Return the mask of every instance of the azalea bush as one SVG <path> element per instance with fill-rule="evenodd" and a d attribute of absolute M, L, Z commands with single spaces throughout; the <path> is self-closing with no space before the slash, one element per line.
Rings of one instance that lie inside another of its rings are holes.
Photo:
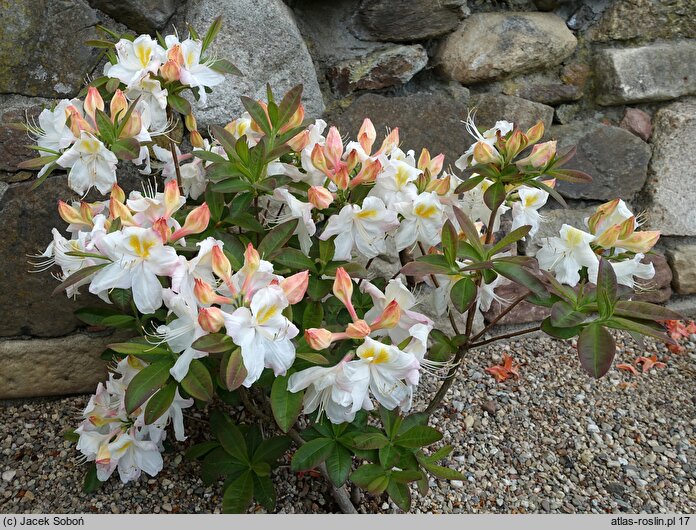
<path fill-rule="evenodd" d="M 208 484 L 224 477 L 223 511 L 244 512 L 254 499 L 271 511 L 276 503 L 272 471 L 289 451 L 292 471 L 319 470 L 330 483 L 342 509 L 352 511 L 345 484 L 388 496 L 404 510 L 409 510 L 413 485 L 427 491 L 430 477 L 462 480 L 461 474 L 440 464 L 454 448 L 437 445 L 443 434 L 427 423 L 457 375 L 466 352 L 494 341 L 540 330 L 559 339 L 577 338 L 579 366 L 595 378 L 608 372 L 616 351 L 611 329 L 670 340 L 660 321 L 678 318 L 665 308 L 630 298 L 654 274 L 653 266 L 642 261 L 660 235 L 640 228 L 641 222 L 620 199 L 603 204 L 581 227 L 563 225 L 558 236 L 546 239 L 536 258 L 515 254 L 518 242 L 534 236 L 544 219 L 539 210 L 550 197 L 565 204 L 554 186 L 557 180 L 588 183 L 591 177 L 565 166 L 574 152 L 557 153 L 555 141 L 545 141 L 542 122 L 525 131 L 504 120 L 483 132 L 469 117 L 461 157 L 450 166 L 443 156 L 402 148 L 397 127 L 381 136 L 367 117 L 355 139 L 349 141 L 322 120 L 306 120 L 299 85 L 278 99 L 269 88 L 264 102 L 242 97 L 245 113 L 224 125 L 199 132 L 193 110 L 237 69 L 209 51 L 221 24 L 218 19 L 202 39 L 191 27 L 189 38 L 118 35 L 102 28 L 104 39 L 90 43 L 103 49 L 107 64 L 78 99 L 60 101 L 26 126 L 40 156 L 21 165 L 38 170 L 37 186 L 54 171 L 67 171 L 69 186 L 84 199 L 57 204 L 66 226 L 53 229 L 53 239 L 38 260 L 39 269 L 51 269 L 60 282 L 55 291 L 72 298 L 87 290 L 105 303 L 76 313 L 88 325 L 117 328 L 133 338 L 110 344 L 103 357 L 113 362 L 108 381 L 100 384 L 84 410 L 82 421 L 70 435 L 88 466 L 85 487 L 91 490 L 117 472 L 123 483 L 159 474 L 166 436 L 185 441 L 186 410 L 194 406 L 210 416 L 209 438 L 188 449 L 188 457 L 200 460 L 201 476 Z M 524 300 L 551 309 L 543 324 L 497 336 L 491 334 L 497 321 Z M 125 194 L 117 176 L 125 164 L 134 164 L 142 176 L 142 187 Z M 495 303 L 504 307 L 494 322 L 475 330 L 475 316 Z M 399 272 L 386 278 L 376 263 L 390 253 L 401 262 Z M 520 284 L 520 297 L 503 300 L 495 290 L 507 281 Z M 422 378 L 436 381 L 440 388 L 430 396 L 417 393 Z M 172 133 L 182 121 L 186 134 L 181 142 Z M 497 372 L 516 370 L 510 358 Z"/>

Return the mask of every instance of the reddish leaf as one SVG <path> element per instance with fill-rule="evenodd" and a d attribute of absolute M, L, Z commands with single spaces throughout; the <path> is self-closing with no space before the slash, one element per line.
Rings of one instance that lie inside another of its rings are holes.
<path fill-rule="evenodd" d="M 626 363 L 618 363 L 617 365 L 616 363 L 616 368 L 622 370 L 627 371 L 633 374 L 634 375 L 639 375 L 639 373 L 633 365 Z"/>
<path fill-rule="evenodd" d="M 519 377 L 518 366 L 517 364 L 513 364 L 513 358 L 505 353 L 503 356 L 503 362 L 501 365 L 497 365 L 490 367 L 484 369 L 489 373 L 499 382 L 503 382 L 512 377 Z"/>
<path fill-rule="evenodd" d="M 638 365 L 642 364 L 642 373 L 648 372 L 651 368 L 662 368 L 666 367 L 666 364 L 657 360 L 657 355 L 653 355 L 649 357 L 641 356 L 635 360 L 635 364 Z"/>

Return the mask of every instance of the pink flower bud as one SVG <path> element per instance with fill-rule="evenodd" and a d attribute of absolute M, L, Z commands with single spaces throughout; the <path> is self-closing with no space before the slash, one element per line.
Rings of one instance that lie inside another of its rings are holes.
<path fill-rule="evenodd" d="M 417 162 L 417 168 L 421 170 L 421 171 L 425 171 L 430 163 L 431 159 L 431 156 L 427 148 L 423 148 Z"/>
<path fill-rule="evenodd" d="M 322 186 L 311 186 L 308 191 L 308 201 L 316 207 L 317 209 L 322 210 L 327 208 L 333 203 L 334 198 L 329 190 Z"/>
<path fill-rule="evenodd" d="M 181 71 L 180 64 L 175 61 L 171 59 L 160 66 L 160 74 L 165 82 L 172 82 L 180 80 Z"/>
<path fill-rule="evenodd" d="M 311 154 L 311 160 L 314 167 L 328 175 L 329 173 L 327 162 L 322 148 L 319 144 L 315 144 Z"/>
<path fill-rule="evenodd" d="M 396 327 L 401 318 L 401 309 L 396 300 L 392 300 L 385 308 L 379 316 L 371 325 L 372 330 L 389 329 Z"/>
<path fill-rule="evenodd" d="M 93 127 L 84 119 L 77 108 L 72 105 L 68 105 L 65 110 L 68 125 L 72 133 L 78 139 L 83 131 L 91 133 L 95 132 Z"/>
<path fill-rule="evenodd" d="M 398 146 L 399 142 L 399 131 L 398 127 L 394 128 L 384 140 L 379 150 L 375 154 L 375 156 L 382 154 L 389 154 Z"/>
<path fill-rule="evenodd" d="M 245 250 L 244 257 L 245 259 L 243 268 L 247 276 L 251 276 L 255 272 L 257 271 L 260 265 L 260 256 L 258 252 L 250 242 Z"/>
<path fill-rule="evenodd" d="M 351 173 L 356 166 L 359 162 L 359 155 L 356 150 L 352 150 L 348 155 L 345 160 L 345 164 L 349 173 Z"/>
<path fill-rule="evenodd" d="M 531 153 L 526 157 L 516 162 L 517 165 L 522 167 L 527 166 L 531 166 L 535 168 L 541 167 L 547 164 L 552 158 L 555 155 L 557 142 L 555 141 L 549 141 L 544 143 L 535 145 L 533 148 Z"/>
<path fill-rule="evenodd" d="M 355 339 L 362 339 L 368 336 L 372 330 L 370 326 L 363 320 L 357 320 L 357 321 L 348 325 L 346 329 L 346 334 L 348 338 Z"/>
<path fill-rule="evenodd" d="M 445 158 L 444 154 L 440 153 L 430 161 L 427 168 L 431 176 L 434 177 L 438 175 L 442 170 L 444 163 Z"/>
<path fill-rule="evenodd" d="M 96 110 L 104 111 L 104 102 L 97 88 L 90 86 L 84 103 L 84 108 L 86 115 L 90 117 L 94 122 L 95 120 Z"/>
<path fill-rule="evenodd" d="M 199 278 L 194 278 L 194 294 L 198 301 L 203 305 L 210 305 L 215 303 L 217 296 L 218 296 L 210 284 Z"/>
<path fill-rule="evenodd" d="M 124 203 L 119 201 L 112 197 L 109 202 L 109 208 L 110 218 L 115 220 L 117 218 L 121 218 L 121 226 L 138 226 L 130 211 Z"/>
<path fill-rule="evenodd" d="M 474 158 L 477 164 L 481 164 L 496 163 L 500 162 L 500 156 L 494 147 L 483 141 L 479 141 L 475 144 L 473 152 Z"/>
<path fill-rule="evenodd" d="M 164 191 L 164 200 L 166 216 L 168 218 L 181 206 L 181 197 L 179 188 L 176 179 L 171 179 L 165 184 Z"/>
<path fill-rule="evenodd" d="M 327 135 L 324 149 L 324 153 L 326 158 L 334 169 L 338 166 L 343 152 L 343 146 L 339 131 L 335 126 L 332 126 Z"/>
<path fill-rule="evenodd" d="M 283 290 L 290 305 L 298 304 L 303 298 L 306 292 L 308 285 L 309 275 L 309 271 L 302 271 L 280 281 L 280 285 Z"/>
<path fill-rule="evenodd" d="M 372 147 L 376 138 L 376 131 L 373 124 L 369 118 L 365 118 L 358 133 L 358 142 L 361 146 L 365 153 L 369 155 L 371 153 Z"/>
<path fill-rule="evenodd" d="M 339 190 L 344 190 L 348 189 L 350 178 L 348 169 L 345 163 L 339 161 L 338 170 L 333 173 L 329 175 L 330 180 L 337 186 Z"/>
<path fill-rule="evenodd" d="M 212 269 L 215 275 L 228 283 L 232 274 L 232 268 L 229 260 L 219 245 L 214 245 L 212 248 Z"/>
<path fill-rule="evenodd" d="M 156 219 L 152 226 L 152 228 L 159 236 L 163 243 L 168 243 L 171 235 L 171 229 L 167 223 L 167 218 L 161 217 Z"/>
<path fill-rule="evenodd" d="M 201 308 L 198 315 L 198 322 L 202 329 L 210 333 L 217 333 L 225 324 L 223 313 L 219 308 L 215 307 Z"/>
<path fill-rule="evenodd" d="M 67 223 L 72 224 L 83 224 L 83 219 L 78 210 L 61 200 L 58 200 L 58 210 L 59 214 L 63 220 Z"/>
<path fill-rule="evenodd" d="M 527 145 L 535 144 L 537 142 L 543 137 L 544 133 L 544 124 L 540 119 L 534 126 L 527 130 L 525 135 L 527 140 Z"/>
<path fill-rule="evenodd" d="M 184 65 L 184 60 L 183 53 L 181 49 L 181 45 L 177 43 L 167 50 L 167 59 L 173 62 L 178 65 Z"/>
<path fill-rule="evenodd" d="M 333 287 L 333 293 L 343 304 L 348 310 L 350 315 L 355 323 L 358 319 L 357 315 L 351 301 L 353 290 L 353 283 L 350 277 L 343 267 L 339 267 L 336 271 L 336 275 Z"/>
<path fill-rule="evenodd" d="M 367 159 L 363 164 L 360 171 L 358 173 L 350 182 L 350 187 L 351 189 L 363 184 L 374 182 L 377 176 L 382 169 L 382 163 L 377 159 Z"/>
<path fill-rule="evenodd" d="M 114 94 L 110 103 L 110 116 L 112 121 L 121 120 L 124 116 L 129 106 L 128 102 L 123 92 L 119 89 L 117 89 Z"/>
<path fill-rule="evenodd" d="M 204 203 L 191 211 L 186 218 L 184 226 L 172 234 L 171 241 L 175 241 L 190 234 L 197 234 L 202 232 L 207 229 L 210 219 L 210 211 L 206 203 Z"/>
<path fill-rule="evenodd" d="M 451 182 L 451 178 L 449 174 L 446 174 L 445 176 L 439 179 L 434 179 L 429 182 L 426 188 L 426 192 L 435 192 L 439 195 L 443 196 L 448 194 L 450 190 Z"/>
<path fill-rule="evenodd" d="M 114 184 L 112 187 L 110 194 L 110 197 L 122 203 L 125 202 L 126 198 L 125 192 L 123 190 L 118 184 Z"/>
<path fill-rule="evenodd" d="M 310 328 L 305 330 L 304 336 L 307 343 L 313 350 L 323 350 L 329 347 L 332 342 L 332 334 L 329 330 L 321 328 Z"/>

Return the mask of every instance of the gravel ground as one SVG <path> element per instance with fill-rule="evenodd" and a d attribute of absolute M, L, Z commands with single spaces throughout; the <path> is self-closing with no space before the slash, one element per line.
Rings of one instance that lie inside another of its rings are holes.
<path fill-rule="evenodd" d="M 413 512 L 457 513 L 594 512 L 694 512 L 696 508 L 696 340 L 685 344 L 687 352 L 672 355 L 662 346 L 647 340 L 645 350 L 639 350 L 631 340 L 619 341 L 619 362 L 631 362 L 639 355 L 656 353 L 668 366 L 636 376 L 613 369 L 603 380 L 595 381 L 581 373 L 572 344 L 540 337 L 497 344 L 470 354 L 460 375 L 431 424 L 445 432 L 444 441 L 456 447 L 446 464 L 463 472 L 468 480 L 451 482 L 431 480 L 431 490 L 424 498 L 414 493 Z M 81 493 L 82 471 L 75 449 L 60 436 L 63 430 L 72 426 L 87 397 L 0 402 L 4 420 L 0 428 L 0 512 L 115 513 L 217 512 L 220 506 L 219 484 L 207 488 L 198 478 L 197 465 L 182 458 L 183 451 L 191 443 L 202 440 L 206 424 L 198 418 L 189 418 L 187 425 L 190 438 L 166 453 L 164 471 L 155 479 L 142 478 L 139 482 L 123 485 L 114 477 L 93 495 Z M 337 508 L 322 478 L 292 474 L 286 464 L 275 470 L 279 512 L 334 512 Z M 520 378 L 497 383 L 483 368 L 499 362 L 506 351 L 520 364 Z M 361 512 L 398 512 L 386 498 L 363 495 L 358 508 Z M 419 402 L 436 388 L 433 383 L 423 385 Z"/>

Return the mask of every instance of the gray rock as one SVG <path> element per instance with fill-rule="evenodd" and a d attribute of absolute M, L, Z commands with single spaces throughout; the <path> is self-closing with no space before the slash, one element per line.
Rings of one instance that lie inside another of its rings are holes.
<path fill-rule="evenodd" d="M 100 355 L 109 343 L 125 340 L 128 336 L 122 333 L 115 335 L 75 334 L 53 339 L 13 339 L 0 341 L 0 399 L 70 394 L 75 393 L 93 392 L 98 382 L 106 378 L 107 370 L 107 363 L 100 359 Z"/>
<path fill-rule="evenodd" d="M 558 189 L 565 197 L 605 200 L 609 200 L 620 196 L 624 199 L 629 199 L 642 189 L 647 176 L 648 163 L 651 155 L 650 147 L 640 139 L 624 129 L 606 125 L 592 121 L 580 121 L 565 125 L 552 127 L 548 134 L 558 141 L 558 150 L 562 152 L 572 146 L 577 146 L 577 153 L 565 167 L 580 170 L 590 175 L 593 179 L 592 183 L 582 184 L 559 182 Z"/>
<path fill-rule="evenodd" d="M 0 171 L 14 172 L 18 171 L 17 165 L 21 162 L 39 156 L 36 152 L 26 146 L 31 142 L 25 133 L 14 128 L 12 124 L 35 121 L 44 106 L 49 106 L 49 101 L 36 98 L 29 98 L 21 96 L 12 96 L 0 95 Z"/>
<path fill-rule="evenodd" d="M 210 50 L 219 58 L 225 58 L 233 62 L 243 73 L 242 77 L 228 78 L 210 94 L 207 108 L 196 107 L 196 116 L 203 129 L 212 124 L 225 124 L 242 114 L 244 110 L 239 98 L 242 94 L 257 99 L 265 99 L 267 82 L 271 85 L 278 98 L 295 85 L 302 83 L 304 87 L 302 100 L 308 117 L 321 115 L 324 106 L 314 67 L 306 45 L 298 29 L 291 11 L 281 0 L 269 0 L 262 2 L 254 0 L 201 0 L 189 3 L 187 20 L 194 28 L 207 28 L 217 16 L 223 15 L 223 26 Z"/>
<path fill-rule="evenodd" d="M 620 124 L 620 126 L 647 142 L 652 134 L 652 124 L 651 117 L 648 113 L 636 108 L 627 107 L 623 118 Z"/>
<path fill-rule="evenodd" d="M 85 40 L 98 38 L 94 27 L 98 22 L 94 10 L 83 0 L 19 0 L 0 3 L 0 16 L 3 26 L 0 36 L 0 93 L 12 93 L 32 96 L 67 97 L 76 95 L 83 83 L 85 76 L 90 73 L 96 64 L 99 53 L 96 49 L 82 45 Z"/>
<path fill-rule="evenodd" d="M 684 41 L 680 42 L 654 44 L 635 48 L 607 49 L 599 50 L 595 57 L 595 70 L 597 82 L 597 102 L 601 105 L 614 105 L 628 103 L 669 100 L 682 96 L 696 93 L 696 41 Z"/>
<path fill-rule="evenodd" d="M 667 255 L 673 274 L 673 285 L 676 292 L 680 294 L 691 294 L 696 293 L 696 245 L 690 245 L 684 244 L 672 249 L 667 250 Z"/>
<path fill-rule="evenodd" d="M 606 10 L 597 24 L 588 33 L 589 39 L 594 41 L 629 40 L 638 39 L 648 41 L 662 38 L 666 39 L 683 38 L 696 38 L 696 19 L 693 15 L 693 0 L 615 0 Z"/>
<path fill-rule="evenodd" d="M 127 27 L 140 33 L 153 33 L 157 30 L 162 30 L 175 12 L 178 6 L 183 4 L 186 0 L 89 0 L 92 7 L 99 9 Z M 207 27 L 195 28 L 201 36 L 207 31 Z"/>
<path fill-rule="evenodd" d="M 658 111 L 654 117 L 652 142 L 653 154 L 650 164 L 650 174 L 646 187 L 649 215 L 647 224 L 652 229 L 660 230 L 663 235 L 696 235 L 696 216 L 692 214 L 693 206 L 696 201 L 696 157 L 691 144 L 687 139 L 694 138 L 696 134 L 696 101 L 691 100 L 674 103 Z"/>
<path fill-rule="evenodd" d="M 560 17 L 551 13 L 535 13 L 517 12 L 515 13 L 477 13 L 466 19 L 457 30 L 446 38 L 438 51 L 437 60 L 441 70 L 446 76 L 466 84 L 498 79 L 507 76 L 556 65 L 572 54 L 577 44 L 577 40 Z"/>
<path fill-rule="evenodd" d="M 357 90 L 371 90 L 404 84 L 427 65 L 428 57 L 425 49 L 419 45 L 387 45 L 362 56 L 345 60 L 333 66 L 328 70 L 327 75 L 334 90 L 339 94 L 344 95 Z"/>
<path fill-rule="evenodd" d="M 669 300 L 672 295 L 672 289 L 673 273 L 667 260 L 662 254 L 655 253 L 644 256 L 643 263 L 652 263 L 655 269 L 655 274 L 652 279 L 644 283 L 644 289 L 637 293 L 632 298 L 633 300 L 657 303 L 663 303 Z M 696 267 L 696 258 L 692 264 Z M 694 285 L 696 289 L 696 283 Z"/>
<path fill-rule="evenodd" d="M 523 84 L 517 87 L 510 94 L 521 98 L 549 105 L 554 105 L 566 102 L 579 100 L 583 94 L 582 90 L 577 86 L 557 82 L 555 83 L 537 83 Z"/>
<path fill-rule="evenodd" d="M 478 127 L 486 129 L 491 127 L 499 120 L 506 120 L 512 122 L 524 131 L 541 120 L 547 130 L 551 127 L 554 109 L 546 105 L 517 97 L 495 94 L 479 94 L 471 97 L 470 106 L 476 110 L 475 122 Z"/>
<path fill-rule="evenodd" d="M 419 154 L 422 147 L 427 147 L 433 156 L 441 152 L 445 154 L 445 167 L 452 163 L 465 151 L 469 144 L 473 142 L 461 120 L 466 119 L 468 108 L 467 99 L 457 100 L 444 94 L 432 94 L 420 93 L 402 97 L 389 97 L 373 94 L 367 94 L 360 97 L 338 117 L 334 121 L 342 133 L 355 137 L 364 119 L 368 117 L 372 120 L 378 133 L 378 141 L 381 141 L 381 134 L 388 127 L 398 127 L 402 148 L 413 149 Z"/>
<path fill-rule="evenodd" d="M 436 3 L 429 0 L 362 0 L 358 12 L 357 17 L 366 30 L 360 37 L 383 41 L 405 42 L 428 39 L 448 33 L 456 28 L 463 17 L 466 6 L 466 0 L 440 0 Z"/>

